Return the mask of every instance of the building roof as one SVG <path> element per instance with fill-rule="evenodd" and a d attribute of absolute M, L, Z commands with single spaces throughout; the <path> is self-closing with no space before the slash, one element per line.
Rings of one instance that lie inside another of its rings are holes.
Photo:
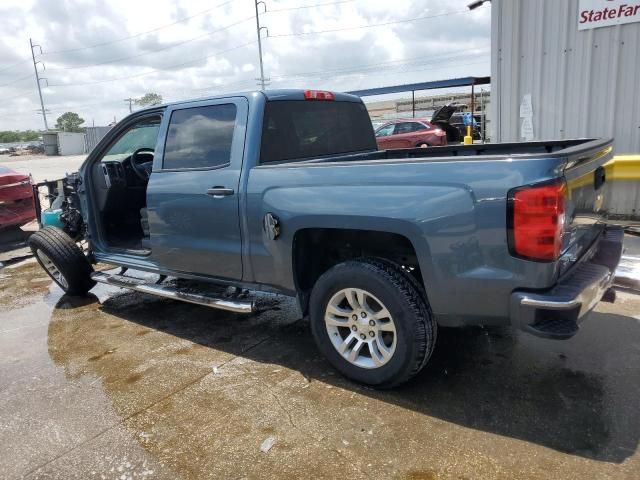
<path fill-rule="evenodd" d="M 362 97 L 363 96 L 378 95 L 403 92 L 409 91 L 424 90 L 467 86 L 476 85 L 483 85 L 490 84 L 490 77 L 465 77 L 461 78 L 451 79 L 436 81 L 424 82 L 383 87 L 351 91 L 345 93 Z"/>

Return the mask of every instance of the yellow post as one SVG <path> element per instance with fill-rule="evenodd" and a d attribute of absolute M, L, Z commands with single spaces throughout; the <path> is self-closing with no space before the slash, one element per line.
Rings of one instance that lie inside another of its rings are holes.
<path fill-rule="evenodd" d="M 473 141 L 471 130 L 472 127 L 471 126 L 467 126 L 466 129 L 467 129 L 466 136 L 464 136 L 464 145 L 470 145 L 474 142 Z"/>

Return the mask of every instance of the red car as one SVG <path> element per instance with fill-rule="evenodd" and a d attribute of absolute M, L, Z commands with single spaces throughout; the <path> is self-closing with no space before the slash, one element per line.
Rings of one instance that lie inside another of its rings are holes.
<path fill-rule="evenodd" d="M 447 145 L 447 141 L 446 132 L 439 128 L 435 127 L 428 121 L 424 119 L 402 119 L 389 122 L 378 128 L 375 133 L 377 144 L 379 149 L 390 149 L 440 146 Z"/>
<path fill-rule="evenodd" d="M 12 226 L 17 227 L 28 223 L 36 218 L 34 199 L 34 192 L 30 176 L 18 173 L 6 167 L 0 165 L 0 229 Z"/>

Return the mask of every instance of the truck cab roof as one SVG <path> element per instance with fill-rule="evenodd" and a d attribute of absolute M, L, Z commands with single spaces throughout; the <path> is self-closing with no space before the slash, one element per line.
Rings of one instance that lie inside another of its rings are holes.
<path fill-rule="evenodd" d="M 262 94 L 269 101 L 305 100 L 305 91 L 318 91 L 327 92 L 323 90 L 295 89 L 270 89 L 265 91 L 258 90 L 242 91 L 189 99 L 159 104 L 147 107 L 136 111 L 135 113 L 142 113 L 148 111 L 153 111 L 172 106 L 184 105 L 190 103 L 208 101 L 233 97 L 242 97 L 251 98 Z M 363 100 L 357 96 L 345 93 L 331 91 L 335 101 L 352 102 L 360 103 Z"/>

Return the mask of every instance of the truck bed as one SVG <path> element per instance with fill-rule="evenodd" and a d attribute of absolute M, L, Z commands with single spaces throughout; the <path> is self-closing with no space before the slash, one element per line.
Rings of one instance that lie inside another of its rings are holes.
<path fill-rule="evenodd" d="M 546 159 L 559 156 L 569 156 L 608 144 L 611 140 L 603 139 L 572 139 L 570 140 L 562 140 L 527 142 L 462 145 L 453 145 L 440 147 L 384 150 L 373 152 L 368 152 L 317 158 L 295 162 L 301 164 L 331 162 L 339 162 L 371 160 L 416 159 L 428 159 L 432 161 L 450 161 L 452 157 L 459 157 L 460 161 L 466 157 L 479 157 L 495 159 L 500 159 L 542 156 Z M 281 162 L 284 164 L 292 162 Z"/>
<path fill-rule="evenodd" d="M 405 236 L 414 247 L 433 310 L 442 325 L 503 323 L 508 316 L 509 307 L 507 299 L 516 288 L 540 291 L 553 287 L 559 279 L 577 265 L 603 232 L 603 165 L 611 158 L 612 142 L 607 138 L 558 141 L 437 147 L 367 152 L 256 166 L 250 170 L 247 188 L 248 236 L 255 280 L 266 284 L 273 281 L 273 272 L 282 270 L 281 258 L 290 258 L 296 230 L 303 229 L 346 228 L 361 231 L 366 238 L 377 230 Z M 516 257 L 510 253 L 508 216 L 511 194 L 516 188 L 559 181 L 567 188 L 566 218 L 560 258 L 556 261 L 538 262 Z M 269 212 L 283 220 L 282 239 L 264 246 L 263 218 Z M 292 272 L 285 273 L 288 282 L 294 276 Z"/>

